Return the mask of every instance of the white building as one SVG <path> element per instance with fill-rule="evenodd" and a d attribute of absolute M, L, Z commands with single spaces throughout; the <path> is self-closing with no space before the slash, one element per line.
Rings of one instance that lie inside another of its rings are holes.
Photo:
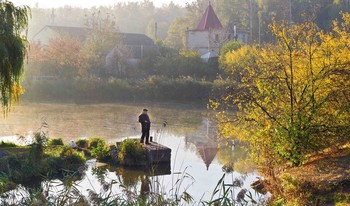
<path fill-rule="evenodd" d="M 234 26 L 227 28 L 223 27 L 215 12 L 209 1 L 209 4 L 200 21 L 198 24 L 196 29 L 188 30 L 186 32 L 186 45 L 188 49 L 198 49 L 200 55 L 204 58 L 209 57 L 209 58 L 218 56 L 221 45 L 230 40 L 236 40 L 240 41 L 245 44 L 249 43 L 248 42 L 248 32 L 238 29 Z"/>

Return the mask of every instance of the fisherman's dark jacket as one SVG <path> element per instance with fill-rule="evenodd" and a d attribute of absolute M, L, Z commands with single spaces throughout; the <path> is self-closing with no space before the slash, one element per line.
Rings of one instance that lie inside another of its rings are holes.
<path fill-rule="evenodd" d="M 150 130 L 151 123 L 148 115 L 146 114 L 142 114 L 140 115 L 139 116 L 139 122 L 141 123 L 141 127 L 142 131 L 145 131 Z"/>

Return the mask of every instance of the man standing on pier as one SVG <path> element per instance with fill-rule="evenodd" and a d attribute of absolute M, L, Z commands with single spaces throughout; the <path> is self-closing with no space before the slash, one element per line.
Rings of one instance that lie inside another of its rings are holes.
<path fill-rule="evenodd" d="M 142 113 L 139 116 L 139 120 L 138 120 L 141 124 L 141 130 L 142 132 L 141 141 L 139 142 L 144 143 L 144 139 L 146 136 L 146 144 L 149 144 L 149 135 L 151 123 L 149 117 L 147 113 L 148 111 L 147 109 L 143 109 Z"/>

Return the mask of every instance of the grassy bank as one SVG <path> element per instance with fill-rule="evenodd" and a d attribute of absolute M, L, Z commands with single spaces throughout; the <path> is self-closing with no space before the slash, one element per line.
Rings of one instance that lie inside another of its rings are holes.
<path fill-rule="evenodd" d="M 176 78 L 172 78 L 153 76 L 146 79 L 136 80 L 128 80 L 114 79 L 112 78 L 107 80 L 94 78 L 90 79 L 67 80 L 49 79 L 36 79 L 26 80 L 23 85 L 25 91 L 22 97 L 28 100 L 69 100 L 73 99 L 81 101 L 87 100 L 112 101 L 145 101 L 149 100 L 156 101 L 190 101 L 194 102 L 207 101 L 212 94 L 213 87 L 213 83 L 205 80 L 197 80 L 190 77 Z"/>
<path fill-rule="evenodd" d="M 82 174 L 83 172 L 85 163 L 88 158 L 95 158 L 99 161 L 111 163 L 110 147 L 106 143 L 104 139 L 100 137 L 94 137 L 87 140 L 85 139 L 80 139 L 73 143 L 68 144 L 64 144 L 61 138 L 48 140 L 43 133 L 36 133 L 34 142 L 27 146 L 19 146 L 12 143 L 0 142 L 0 176 L 16 183 L 26 182 L 44 177 L 48 179 L 59 178 L 69 174 Z M 117 156 L 115 164 L 132 166 L 146 161 L 145 153 L 145 149 L 138 140 L 127 139 L 121 143 L 116 154 Z M 7 189 L 0 189 L 0 192 L 6 192 Z"/>
<path fill-rule="evenodd" d="M 0 159 L 0 170 L 1 176 L 6 178 L 11 181 L 18 183 L 31 181 L 34 179 L 40 179 L 44 177 L 49 179 L 61 177 L 69 173 L 78 174 L 84 166 L 86 160 L 83 154 L 72 149 L 68 146 L 49 146 L 44 148 L 41 153 L 37 146 L 26 146 L 4 147 L 0 146 L 1 151 L 8 154 Z M 3 190 L 2 188 L 1 192 L 6 192 Z"/>
<path fill-rule="evenodd" d="M 271 191 L 274 195 L 271 205 L 339 205 L 350 205 L 350 145 L 348 144 L 338 150 L 327 149 L 322 152 L 309 155 L 307 159 L 302 166 L 289 168 L 285 168 L 284 171 L 279 174 L 275 180 L 271 180 L 267 182 L 267 189 Z"/>

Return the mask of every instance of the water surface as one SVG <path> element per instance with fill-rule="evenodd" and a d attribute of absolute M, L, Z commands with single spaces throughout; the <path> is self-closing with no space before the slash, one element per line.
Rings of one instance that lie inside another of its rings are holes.
<path fill-rule="evenodd" d="M 112 143 L 119 141 L 125 138 L 140 138 L 140 129 L 137 117 L 144 107 L 148 108 L 152 123 L 151 134 L 155 141 L 172 149 L 170 173 L 150 174 L 143 170 L 106 167 L 103 173 L 106 180 L 124 180 L 128 186 L 134 189 L 136 193 L 141 191 L 142 181 L 146 179 L 153 184 L 152 188 L 171 196 L 176 187 L 180 193 L 186 190 L 194 199 L 194 204 L 198 204 L 203 200 L 209 200 L 213 191 L 219 180 L 225 174 L 224 165 L 234 165 L 234 170 L 226 174 L 225 183 L 231 183 L 238 178 L 242 181 L 242 185 L 236 188 L 235 193 L 237 193 L 243 188 L 253 192 L 249 185 L 258 177 L 257 171 L 246 162 L 247 153 L 237 145 L 225 144 L 218 144 L 217 137 L 217 130 L 213 112 L 202 106 L 195 105 L 165 104 L 150 105 L 142 104 L 86 104 L 82 105 L 76 104 L 34 103 L 23 103 L 15 106 L 6 118 L 0 118 L 0 136 L 4 139 L 15 139 L 19 136 L 29 137 L 46 122 L 48 127 L 43 128 L 48 134 L 49 138 L 55 138 L 59 137 L 68 142 L 73 139 L 96 137 L 97 136 L 104 138 L 107 142 Z M 82 179 L 76 182 L 81 193 L 88 195 L 89 190 L 99 193 L 102 188 L 100 180 L 94 172 L 97 163 L 93 160 L 88 162 L 88 168 Z M 121 193 L 120 187 L 115 186 L 114 193 Z M 181 185 L 177 182 L 181 179 Z"/>

